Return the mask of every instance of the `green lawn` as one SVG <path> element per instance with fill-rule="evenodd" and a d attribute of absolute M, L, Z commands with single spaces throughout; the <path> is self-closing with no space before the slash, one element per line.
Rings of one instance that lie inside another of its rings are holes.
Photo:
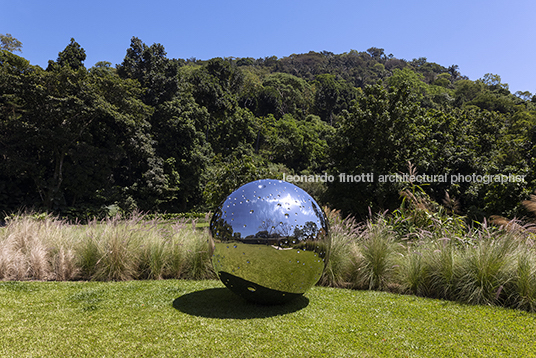
<path fill-rule="evenodd" d="M 0 357 L 184 357 L 478 357 L 528 357 L 536 355 L 536 314 L 494 307 L 464 305 L 450 302 L 377 292 L 314 287 L 302 298 L 282 306 L 259 306 L 242 301 L 216 281 L 167 280 L 163 281 L 90 282 L 0 282 Z"/>

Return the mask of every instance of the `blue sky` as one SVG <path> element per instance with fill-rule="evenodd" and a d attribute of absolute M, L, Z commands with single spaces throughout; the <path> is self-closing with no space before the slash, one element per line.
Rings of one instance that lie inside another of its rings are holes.
<path fill-rule="evenodd" d="M 23 43 L 22 55 L 33 64 L 45 67 L 49 59 L 55 59 L 73 37 L 87 51 L 86 68 L 100 61 L 109 61 L 114 65 L 121 62 L 134 35 L 147 44 L 162 43 L 170 58 L 252 57 L 285 56 L 312 51 L 329 51 L 342 54 L 351 50 L 364 51 L 371 47 L 384 48 L 386 53 L 408 60 L 423 57 L 446 67 L 457 64 L 461 73 L 476 81 L 488 72 L 500 75 L 503 83 L 508 83 L 512 92 L 525 91 L 536 93 L 536 47 L 533 40 L 536 33 L 536 2 L 532 0 L 454 0 L 448 1 L 424 0 L 371 0 L 367 1 L 333 0 L 220 0 L 171 1 L 159 0 L 144 1 L 84 0 L 54 1 L 0 0 L 0 34 L 10 33 Z"/>

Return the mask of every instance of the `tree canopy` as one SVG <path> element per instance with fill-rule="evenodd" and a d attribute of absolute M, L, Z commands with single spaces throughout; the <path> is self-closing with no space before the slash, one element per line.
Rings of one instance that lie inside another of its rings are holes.
<path fill-rule="evenodd" d="M 439 181 L 422 184 L 429 195 L 439 203 L 446 194 L 458 200 L 460 213 L 479 218 L 494 214 L 524 215 L 518 203 L 535 188 L 536 98 L 528 91 L 511 93 L 498 74 L 488 74 L 474 82 L 461 74 L 457 65 L 441 66 L 423 57 L 409 61 L 397 58 L 374 46 L 362 52 L 352 50 L 346 53 L 312 52 L 284 57 L 248 58 L 170 59 L 162 44 L 147 45 L 134 36 L 120 65 L 102 61 L 87 70 L 85 49 L 73 39 L 44 70 L 13 53 L 23 45 L 8 33 L 0 36 L 0 202 L 0 211 L 14 211 L 23 207 L 47 210 L 74 217 L 104 215 L 112 208 L 128 211 L 177 212 L 211 209 L 237 186 L 261 177 L 281 178 L 285 175 L 332 174 L 336 181 L 316 183 L 297 183 L 315 194 L 320 201 L 346 213 L 365 217 L 370 211 L 394 210 L 401 204 L 400 192 L 408 183 L 380 181 L 380 176 L 407 172 L 408 162 L 415 171 L 432 175 L 523 175 L 523 182 L 492 183 Z M 340 173 L 363 179 L 370 173 L 375 180 L 341 181 Z"/>
<path fill-rule="evenodd" d="M 5 34 L 0 34 L 0 50 L 5 50 L 11 52 L 17 51 L 22 52 L 21 47 L 22 49 L 22 43 L 11 35 L 11 34 L 7 33 L 4 35 Z"/>

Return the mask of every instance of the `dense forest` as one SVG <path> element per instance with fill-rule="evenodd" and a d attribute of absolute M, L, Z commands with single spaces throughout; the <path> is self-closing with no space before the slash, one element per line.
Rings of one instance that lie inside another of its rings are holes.
<path fill-rule="evenodd" d="M 84 67 L 85 51 L 74 39 L 44 69 L 15 54 L 17 45 L 0 49 L 0 211 L 8 213 L 23 208 L 57 213 L 65 216 L 83 218 L 136 210 L 163 213 L 211 210 L 237 186 L 258 178 L 281 178 L 292 175 L 332 175 L 336 180 L 297 183 L 329 207 L 361 217 L 377 211 L 394 210 L 402 204 L 402 190 L 423 190 L 432 200 L 452 212 L 479 220 L 490 215 L 523 216 L 521 203 L 536 187 L 535 167 L 536 141 L 536 97 L 529 92 L 511 93 L 498 74 L 488 74 L 475 81 L 463 76 L 456 65 L 445 67 L 422 58 L 410 60 L 399 59 L 379 48 L 336 54 L 329 52 L 294 54 L 287 57 L 188 59 L 169 59 L 162 44 L 147 45 L 134 36 L 121 64 L 100 62 L 89 68 Z M 422 173 L 431 176 L 472 176 L 473 180 L 452 180 L 418 183 L 379 181 L 379 176 L 400 173 Z M 501 174 L 523 176 L 524 180 L 492 181 L 474 180 L 475 176 L 496 176 Z M 376 179 L 350 183 L 339 180 L 340 173 L 351 175 L 373 174 Z"/>

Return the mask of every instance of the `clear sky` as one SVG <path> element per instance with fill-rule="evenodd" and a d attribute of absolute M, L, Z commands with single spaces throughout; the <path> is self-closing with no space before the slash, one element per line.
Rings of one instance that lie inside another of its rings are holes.
<path fill-rule="evenodd" d="M 136 36 L 147 44 L 160 43 L 165 46 L 169 58 L 195 58 L 204 60 L 216 57 L 280 57 L 312 51 L 328 51 L 338 54 L 353 50 L 364 51 L 371 47 L 385 48 L 385 53 L 408 60 L 423 57 L 446 67 L 457 64 L 461 73 L 474 81 L 489 72 L 500 75 L 503 83 L 509 83 L 511 92 L 524 91 L 536 92 L 536 47 L 533 39 L 536 34 L 536 0 L 367 0 L 192 0 L 108 1 L 60 0 L 0 0 L 0 34 L 10 33 L 23 43 L 22 55 L 33 64 L 46 67 L 48 60 L 57 58 L 58 53 L 66 47 L 72 36 L 87 52 L 86 67 L 90 67 L 99 61 L 109 61 L 114 65 L 122 62 L 132 37 Z"/>

